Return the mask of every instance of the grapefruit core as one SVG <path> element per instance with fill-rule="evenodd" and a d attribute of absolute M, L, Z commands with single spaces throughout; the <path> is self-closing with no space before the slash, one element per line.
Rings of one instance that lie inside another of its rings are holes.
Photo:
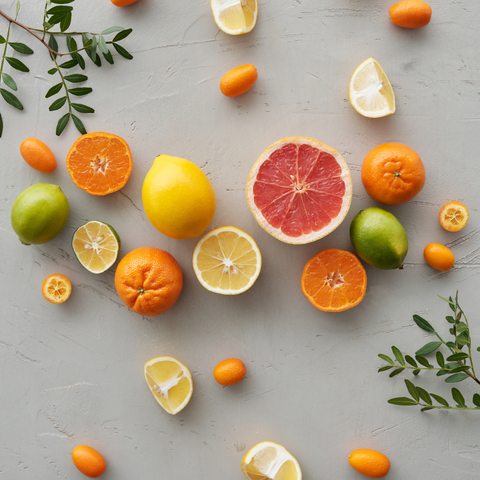
<path fill-rule="evenodd" d="M 332 148 L 314 139 L 303 137 L 289 137 L 278 141 L 265 150 L 254 165 L 248 178 L 246 192 L 249 207 L 260 226 L 277 239 L 289 244 L 306 244 L 322 238 L 337 228 L 344 219 L 350 207 L 352 195 L 352 182 L 348 166 L 340 154 Z"/>

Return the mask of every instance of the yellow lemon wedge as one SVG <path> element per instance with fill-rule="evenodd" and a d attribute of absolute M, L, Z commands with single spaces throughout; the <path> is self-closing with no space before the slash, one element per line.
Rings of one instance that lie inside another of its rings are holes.
<path fill-rule="evenodd" d="M 188 403 L 192 395 L 193 389 L 192 378 L 190 372 L 186 366 L 175 358 L 168 356 L 163 356 L 152 359 L 144 365 L 144 374 L 149 388 L 157 401 L 167 413 L 174 415 L 181 411 Z"/>
<path fill-rule="evenodd" d="M 195 248 L 193 256 L 193 268 L 200 283 L 209 291 L 226 295 L 232 295 L 239 294 L 247 290 L 254 284 L 261 270 L 261 254 L 255 242 L 249 235 L 237 228 L 229 226 L 215 229 L 203 236 Z"/>
<path fill-rule="evenodd" d="M 256 22 L 258 10 L 258 5 L 257 0 L 211 0 L 210 4 L 213 13 L 214 19 L 218 27 L 227 34 L 236 35 L 247 33 L 251 31 L 254 27 Z"/>
<path fill-rule="evenodd" d="M 300 467 L 296 459 L 282 446 L 272 442 L 267 441 L 258 444 L 249 450 L 242 461 L 241 467 L 242 471 L 247 478 L 251 480 L 302 480 L 302 475 Z"/>
<path fill-rule="evenodd" d="M 378 118 L 393 114 L 396 108 L 395 103 L 395 96 L 389 80 L 379 63 L 374 58 L 369 58 L 359 65 L 353 74 L 349 86 L 349 101 L 356 111 L 362 115 L 371 118 Z"/>

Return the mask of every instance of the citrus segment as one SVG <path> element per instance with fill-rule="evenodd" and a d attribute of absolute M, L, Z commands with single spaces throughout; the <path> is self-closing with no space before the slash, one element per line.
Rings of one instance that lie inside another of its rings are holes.
<path fill-rule="evenodd" d="M 247 478 L 251 480 L 301 480 L 302 476 L 301 470 L 297 461 L 284 447 L 273 442 L 261 442 L 249 450 L 242 461 L 241 467 L 242 471 Z"/>
<path fill-rule="evenodd" d="M 261 254 L 254 240 L 246 233 L 234 227 L 221 227 L 208 233 L 200 240 L 195 248 L 193 256 L 193 268 L 200 283 L 209 291 L 226 295 L 232 295 L 241 293 L 249 289 L 255 282 L 260 272 L 262 263 Z"/>
<path fill-rule="evenodd" d="M 465 227 L 467 223 L 469 218 L 469 214 L 467 208 L 462 203 L 453 201 L 449 202 L 442 207 L 439 214 L 439 220 L 442 227 L 446 230 L 451 232 L 455 232 L 460 230 Z"/>
<path fill-rule="evenodd" d="M 113 265 L 118 258 L 120 247 L 120 239 L 114 229 L 109 225 L 99 221 L 90 221 L 77 229 L 74 234 L 72 241 L 72 247 L 77 258 L 82 265 L 89 271 L 96 274 L 103 273 Z"/>
<path fill-rule="evenodd" d="M 367 279 L 365 270 L 358 258 L 350 252 L 337 249 L 327 249 L 320 252 L 307 262 L 302 275 L 301 282 L 302 291 L 313 306 L 320 310 L 330 312 L 340 312 L 358 305 L 364 297 L 366 291 Z"/>
<path fill-rule="evenodd" d="M 247 33 L 253 29 L 256 23 L 258 8 L 257 0 L 211 0 L 210 4 L 213 12 L 214 19 L 218 27 L 227 34 L 235 35 Z"/>
<path fill-rule="evenodd" d="M 42 285 L 42 293 L 45 299 L 51 303 L 55 304 L 59 304 L 65 302 L 69 297 L 71 293 L 72 289 L 71 283 L 67 277 L 61 274 L 52 274 L 45 279 Z"/>
<path fill-rule="evenodd" d="M 347 163 L 337 151 L 316 140 L 303 137 L 289 137 L 281 140 L 270 146 L 259 158 L 251 170 L 247 184 L 247 200 L 250 208 L 258 223 L 269 233 L 281 241 L 294 244 L 303 244 L 315 241 L 332 232 L 344 219 L 349 209 L 352 196 L 352 182 Z"/>
<path fill-rule="evenodd" d="M 349 86 L 349 99 L 351 104 L 357 112 L 367 117 L 377 118 L 386 116 L 395 113 L 395 96 L 389 80 L 380 64 L 374 58 L 369 58 L 357 67 L 351 78 Z"/>
<path fill-rule="evenodd" d="M 150 390 L 159 404 L 170 414 L 175 415 L 185 407 L 190 400 L 193 390 L 193 385 L 190 372 L 184 364 L 172 357 L 167 356 L 163 356 L 152 359 L 144 365 L 144 373 L 146 381 Z"/>
<path fill-rule="evenodd" d="M 119 190 L 125 185 L 132 171 L 132 156 L 128 144 L 120 137 L 113 134 L 101 132 L 95 132 L 83 135 L 76 140 L 67 155 L 67 169 L 74 183 L 80 188 L 90 194 L 98 196 L 103 196 Z"/>

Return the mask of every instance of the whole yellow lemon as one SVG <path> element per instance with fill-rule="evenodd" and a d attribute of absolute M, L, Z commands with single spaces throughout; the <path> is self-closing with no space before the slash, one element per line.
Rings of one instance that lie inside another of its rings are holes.
<path fill-rule="evenodd" d="M 159 231 L 168 236 L 177 239 L 185 239 L 197 237 L 205 230 L 212 220 L 216 209 L 216 200 L 214 190 L 209 180 L 203 171 L 196 164 L 184 159 L 161 154 L 155 160 L 143 183 L 142 198 L 145 212 L 149 220 Z"/>

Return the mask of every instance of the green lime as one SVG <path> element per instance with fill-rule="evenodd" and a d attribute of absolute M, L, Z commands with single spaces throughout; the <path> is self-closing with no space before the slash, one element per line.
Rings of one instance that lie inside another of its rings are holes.
<path fill-rule="evenodd" d="M 22 192 L 17 198 L 12 206 L 11 215 L 11 223 L 14 230 L 19 237 L 20 241 L 26 245 L 35 244 L 43 244 L 55 238 L 63 229 L 67 223 L 69 215 L 69 204 L 67 198 L 59 187 L 55 185 L 42 183 L 33 185 Z"/>
<path fill-rule="evenodd" d="M 350 236 L 352 244 L 358 256 L 367 263 L 379 269 L 394 269 L 403 267 L 403 262 L 408 250 L 408 241 L 405 229 L 395 216 L 389 212 L 383 209 L 375 207 L 371 207 L 361 211 L 354 217 L 350 226 Z"/>
<path fill-rule="evenodd" d="M 105 223 L 98 221 L 90 221 L 77 229 L 74 234 L 72 241 L 72 247 L 75 254 L 82 266 L 92 273 L 99 274 L 104 272 L 114 264 L 118 257 L 120 249 L 120 239 L 117 233 L 113 227 Z"/>

